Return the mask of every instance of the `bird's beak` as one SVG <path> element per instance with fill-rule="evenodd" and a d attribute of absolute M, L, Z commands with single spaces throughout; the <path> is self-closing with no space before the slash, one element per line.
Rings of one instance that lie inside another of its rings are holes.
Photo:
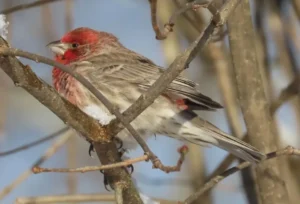
<path fill-rule="evenodd" d="M 68 48 L 69 50 L 69 45 L 65 43 L 62 43 L 59 39 L 58 41 L 54 41 L 46 45 L 46 47 L 50 48 L 51 51 L 58 55 L 63 55 Z"/>

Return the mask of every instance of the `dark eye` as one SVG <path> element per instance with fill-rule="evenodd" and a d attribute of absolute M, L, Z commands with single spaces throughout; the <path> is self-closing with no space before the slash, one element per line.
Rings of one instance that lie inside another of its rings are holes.
<path fill-rule="evenodd" d="M 77 48 L 78 47 L 78 43 L 72 43 L 71 47 L 72 45 L 72 48 Z"/>

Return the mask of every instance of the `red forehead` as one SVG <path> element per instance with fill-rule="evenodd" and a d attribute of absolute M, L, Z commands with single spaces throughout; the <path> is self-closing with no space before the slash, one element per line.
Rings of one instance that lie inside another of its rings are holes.
<path fill-rule="evenodd" d="M 75 42 L 81 44 L 88 44 L 97 42 L 99 39 L 99 32 L 95 30 L 87 28 L 78 28 L 64 35 L 62 39 L 61 38 L 61 42 L 68 43 L 73 43 Z"/>

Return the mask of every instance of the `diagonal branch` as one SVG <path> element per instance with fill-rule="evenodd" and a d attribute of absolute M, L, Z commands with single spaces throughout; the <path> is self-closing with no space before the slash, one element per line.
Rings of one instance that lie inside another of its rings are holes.
<path fill-rule="evenodd" d="M 223 172 L 223 173 L 212 178 L 201 188 L 195 193 L 188 197 L 184 202 L 184 204 L 189 204 L 191 203 L 204 193 L 211 189 L 214 186 L 225 178 L 231 175 L 248 167 L 252 165 L 251 164 L 250 162 L 244 162 L 242 163 Z M 267 160 L 281 156 L 288 155 L 295 155 L 300 156 L 300 150 L 298 149 L 296 149 L 290 146 L 280 150 L 269 153 L 266 156 L 268 157 L 264 160 Z"/>
<path fill-rule="evenodd" d="M 153 29 L 156 35 L 156 39 L 161 40 L 162 40 L 166 39 L 168 34 L 173 31 L 173 27 L 175 24 L 175 19 L 180 15 L 191 9 L 195 10 L 201 7 L 206 8 L 208 8 L 211 2 L 207 1 L 199 0 L 197 0 L 187 3 L 178 10 L 170 17 L 169 22 L 164 25 L 164 29 L 162 32 L 158 25 L 157 20 L 157 0 L 149 0 L 151 11 L 151 21 Z"/>
<path fill-rule="evenodd" d="M 12 154 L 22 151 L 35 146 L 52 139 L 58 136 L 63 133 L 69 129 L 69 127 L 64 127 L 66 128 L 61 129 L 56 132 L 52 133 L 52 134 L 45 137 L 43 137 L 43 138 L 28 144 L 24 145 L 21 146 L 8 151 L 2 152 L 0 152 L 0 157 L 2 156 L 6 156 Z"/>
<path fill-rule="evenodd" d="M 6 15 L 10 14 L 14 12 L 20 11 L 25 9 L 34 8 L 32 7 L 42 6 L 40 5 L 50 3 L 60 1 L 62 0 L 40 0 L 38 1 L 37 1 L 29 3 L 22 4 L 0 11 L 0 14 L 4 14 Z"/>

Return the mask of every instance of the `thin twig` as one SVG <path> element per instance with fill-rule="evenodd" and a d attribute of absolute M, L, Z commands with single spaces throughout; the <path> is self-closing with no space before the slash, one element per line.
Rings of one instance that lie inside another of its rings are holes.
<path fill-rule="evenodd" d="M 49 196 L 33 197 L 29 197 L 17 198 L 15 203 L 18 204 L 28 204 L 37 203 L 41 204 L 48 203 L 61 203 L 88 202 L 111 202 L 115 201 L 115 196 L 112 194 L 79 194 L 75 195 L 65 195 Z"/>
<path fill-rule="evenodd" d="M 66 128 L 61 129 L 54 133 L 43 138 L 28 144 L 24 145 L 21 146 L 4 152 L 0 152 L 0 157 L 5 156 L 19 152 L 30 148 L 35 146 L 52 139 L 58 136 L 63 133 L 69 129 L 69 127 L 64 127 Z"/>
<path fill-rule="evenodd" d="M 300 94 L 300 76 L 298 75 L 299 76 L 295 76 L 294 80 L 284 89 L 281 92 L 278 98 L 271 106 L 271 114 L 273 115 L 276 111 L 281 106 L 287 101 L 296 96 Z"/>
<path fill-rule="evenodd" d="M 20 11 L 22 10 L 31 8 L 39 6 L 43 4 L 51 3 L 59 1 L 62 1 L 60 0 L 40 0 L 38 1 L 37 1 L 29 3 L 22 4 L 0 11 L 0 14 L 4 14 L 6 15 L 10 14 L 14 12 Z"/>
<path fill-rule="evenodd" d="M 153 29 L 156 35 L 156 39 L 161 40 L 166 39 L 168 34 L 173 31 L 173 28 L 175 24 L 175 19 L 179 16 L 187 11 L 192 9 L 195 10 L 201 7 L 205 8 L 209 8 L 208 7 L 210 3 L 209 1 L 198 0 L 192 1 L 194 2 L 187 3 L 178 10 L 170 17 L 169 22 L 164 25 L 164 29 L 162 32 L 158 25 L 157 20 L 157 0 L 149 0 L 151 11 L 151 20 Z"/>
<path fill-rule="evenodd" d="M 38 166 L 36 166 L 32 169 L 33 173 L 34 173 L 55 172 L 65 173 L 76 172 L 84 173 L 86 172 L 102 170 L 116 168 L 121 167 L 125 167 L 138 162 L 150 160 L 148 155 L 144 155 L 139 157 L 131 159 L 126 160 L 121 162 L 110 164 L 98 166 L 90 166 L 78 168 L 42 168 Z M 160 167 L 165 171 L 170 172 L 180 171 L 181 166 L 185 158 L 185 156 L 188 151 L 188 147 L 184 145 L 182 147 L 178 148 L 178 153 L 180 154 L 180 158 L 178 159 L 177 164 L 176 166 L 164 166 Z"/>
<path fill-rule="evenodd" d="M 76 195 L 61 195 L 51 196 L 31 197 L 25 197 L 17 198 L 16 200 L 16 204 L 30 204 L 37 203 L 39 204 L 60 203 L 89 202 L 114 202 L 116 197 L 112 194 L 78 194 Z M 150 198 L 152 199 L 159 202 L 161 204 L 178 204 L 178 202 L 154 198 Z"/>
<path fill-rule="evenodd" d="M 184 204 L 189 204 L 191 203 L 204 193 L 211 189 L 214 186 L 225 178 L 233 174 L 246 168 L 250 166 L 252 164 L 249 162 L 244 162 L 240 164 L 225 171 L 221 174 L 217 176 L 216 176 L 209 181 L 201 188 L 196 191 L 198 192 L 196 192 L 187 198 L 184 202 Z M 300 150 L 298 149 L 296 149 L 290 146 L 280 150 L 269 153 L 265 156 L 267 156 L 265 160 L 267 160 L 281 156 L 288 155 L 295 155 L 300 156 Z"/>
<path fill-rule="evenodd" d="M 125 161 L 112 164 L 97 166 L 90 166 L 78 168 L 43 168 L 36 166 L 33 168 L 32 169 L 33 173 L 38 174 L 38 173 L 53 172 L 67 173 L 74 172 L 78 172 L 83 173 L 92 171 L 96 171 L 114 168 L 121 167 L 125 167 L 131 164 L 133 164 L 141 161 L 145 161 L 149 159 L 150 158 L 146 155 L 145 155 L 132 159 L 125 160 Z"/>
<path fill-rule="evenodd" d="M 57 139 L 45 152 L 32 166 L 33 167 L 40 165 L 44 162 L 49 158 L 55 154 L 59 149 L 61 147 L 65 144 L 70 137 L 74 136 L 74 134 L 71 130 L 64 135 Z M 0 193 L 0 201 L 19 185 L 32 174 L 31 168 L 30 170 L 28 170 L 23 173 L 9 185 L 4 188 Z"/>

